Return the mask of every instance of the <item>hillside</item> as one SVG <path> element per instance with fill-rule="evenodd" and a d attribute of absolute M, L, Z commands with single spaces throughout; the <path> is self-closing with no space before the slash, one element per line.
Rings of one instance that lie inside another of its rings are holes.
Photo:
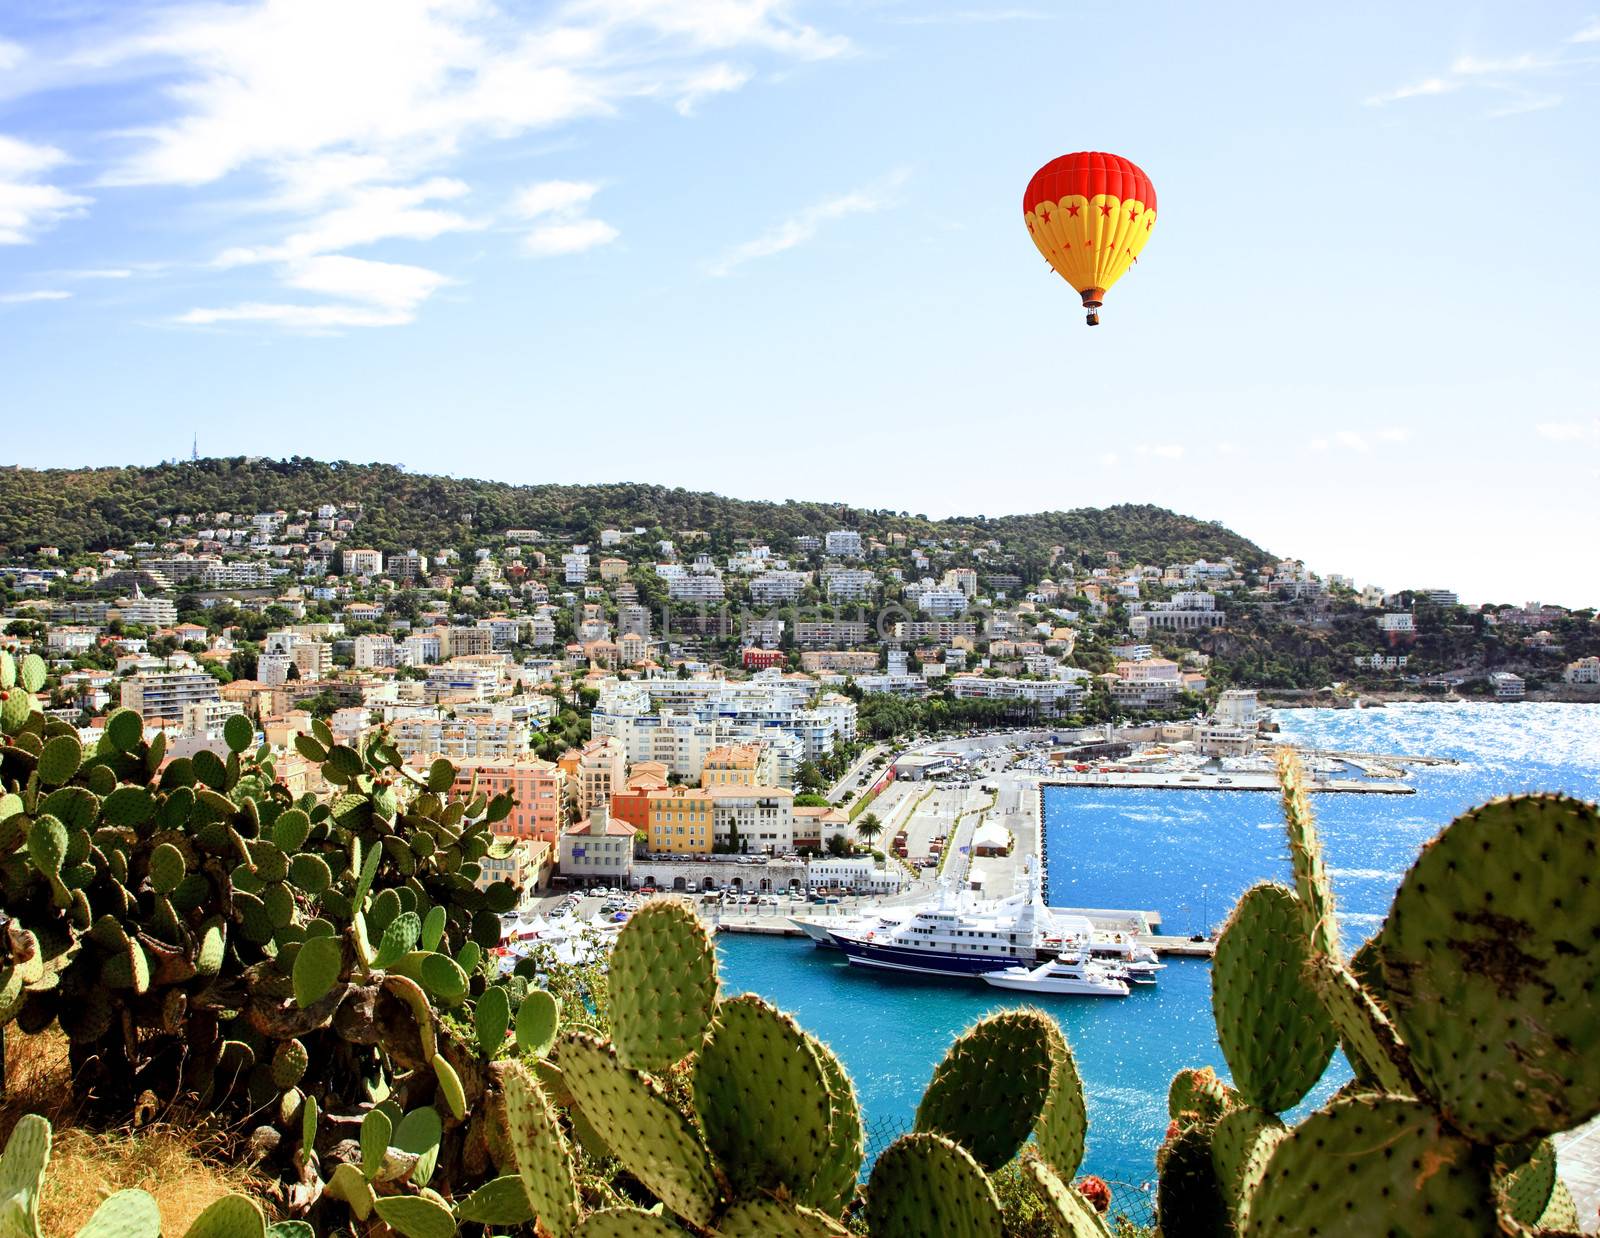
<path fill-rule="evenodd" d="M 882 538 L 894 531 L 919 536 L 994 538 L 1029 567 L 1043 569 L 1054 544 L 1093 557 L 1112 549 L 1138 560 L 1157 563 L 1230 556 L 1253 563 L 1268 557 L 1262 548 L 1221 526 L 1149 505 L 1125 505 L 992 518 L 977 516 L 933 521 L 907 514 L 818 502 L 755 502 L 648 484 L 521 485 L 409 473 L 392 465 L 318 461 L 299 457 L 286 460 L 227 458 L 136 467 L 66 470 L 0 469 L 0 547 L 13 554 L 52 544 L 71 554 L 164 536 L 155 521 L 181 513 L 310 509 L 324 502 L 363 504 L 358 536 L 361 542 L 385 550 L 465 545 L 505 528 L 530 528 L 563 536 L 594 539 L 604 527 L 640 525 L 664 530 L 705 529 L 716 544 L 746 538 L 766 539 L 781 549 L 791 537 L 844 527 Z"/>

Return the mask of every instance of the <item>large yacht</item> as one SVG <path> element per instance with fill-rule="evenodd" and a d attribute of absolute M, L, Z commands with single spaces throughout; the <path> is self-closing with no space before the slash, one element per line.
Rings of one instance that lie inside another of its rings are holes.
<path fill-rule="evenodd" d="M 1083 915 L 1044 906 L 1030 860 L 1023 870 L 1024 891 L 1005 899 L 981 901 L 944 885 L 936 899 L 924 904 L 882 908 L 853 916 L 792 917 L 817 946 L 842 949 L 852 963 L 895 970 L 976 975 L 1002 967 L 1031 966 L 1085 950 L 1115 978 L 1131 984 L 1154 984 L 1163 965 L 1152 950 L 1128 933 L 1102 933 Z"/>
<path fill-rule="evenodd" d="M 1029 993 L 1054 995 L 1127 997 L 1130 991 L 1128 981 L 1111 968 L 1080 954 L 1066 954 L 1033 967 L 1013 966 L 983 973 L 982 978 L 988 985 Z"/>

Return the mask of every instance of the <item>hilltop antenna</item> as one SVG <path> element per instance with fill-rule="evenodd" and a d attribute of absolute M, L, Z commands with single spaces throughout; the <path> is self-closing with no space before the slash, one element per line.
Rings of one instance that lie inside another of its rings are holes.
<path fill-rule="evenodd" d="M 199 458 L 198 455 L 198 438 L 197 431 L 194 435 L 191 454 L 191 462 L 197 462 Z"/>

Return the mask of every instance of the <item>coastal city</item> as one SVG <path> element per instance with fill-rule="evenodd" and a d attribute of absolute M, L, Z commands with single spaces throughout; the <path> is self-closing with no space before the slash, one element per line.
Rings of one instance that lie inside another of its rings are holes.
<path fill-rule="evenodd" d="M 1600 1233 L 1600 647 L 1594 351 L 1600 182 L 1590 150 L 1600 17 L 1583 5 L 1139 6 L 792 0 L 90 0 L 0 7 L 0 1149 L 0 1238 L 1555 1238 Z M 1544 202 L 1557 238 L 1520 246 L 1492 222 Z"/>
<path fill-rule="evenodd" d="M 1537 604 L 1466 609 L 1444 588 L 1388 592 L 1288 560 L 1153 562 L 1056 543 L 1033 563 L 1000 540 L 837 528 L 768 539 L 632 524 L 581 538 L 529 527 L 486 531 L 474 544 L 420 548 L 368 545 L 361 504 L 334 494 L 298 510 L 164 512 L 124 544 L 88 552 L 12 544 L 0 566 L 5 647 L 44 654 L 54 670 L 44 709 L 94 743 L 108 710 L 128 707 L 166 735 L 172 757 L 221 746 L 225 719 L 242 713 L 279 758 L 280 777 L 295 794 L 322 790 L 318 768 L 294 744 L 319 721 L 352 747 L 381 731 L 414 766 L 449 758 L 461 784 L 511 794 L 517 807 L 497 829 L 517 844 L 482 880 L 509 877 L 528 891 L 595 886 L 825 897 L 926 889 L 949 856 L 1039 855 L 1038 782 L 1274 788 L 1271 759 L 1258 754 L 1259 704 L 1379 704 L 1387 697 L 1600 700 L 1600 629 L 1592 613 Z M 1339 682 L 1302 688 L 1253 681 L 1237 635 L 1271 626 L 1308 634 L 1338 626 L 1351 634 Z M 964 736 L 1031 729 L 1032 768 L 1000 763 L 1005 811 L 974 775 Z M 1339 789 L 1405 790 L 1401 769 L 1373 754 L 1326 779 Z"/>

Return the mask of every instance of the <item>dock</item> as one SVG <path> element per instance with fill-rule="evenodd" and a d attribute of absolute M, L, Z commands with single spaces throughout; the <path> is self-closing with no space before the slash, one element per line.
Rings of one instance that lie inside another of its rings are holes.
<path fill-rule="evenodd" d="M 1053 772 L 1041 778 L 1041 785 L 1073 788 L 1191 790 L 1214 791 L 1277 792 L 1281 790 L 1276 774 L 1269 772 L 1244 771 L 1225 774 L 1202 772 L 1173 773 L 1149 771 Z M 1393 780 L 1335 779 L 1317 779 L 1309 782 L 1308 789 L 1314 793 L 1339 793 L 1405 795 L 1415 794 L 1415 787 Z"/>

